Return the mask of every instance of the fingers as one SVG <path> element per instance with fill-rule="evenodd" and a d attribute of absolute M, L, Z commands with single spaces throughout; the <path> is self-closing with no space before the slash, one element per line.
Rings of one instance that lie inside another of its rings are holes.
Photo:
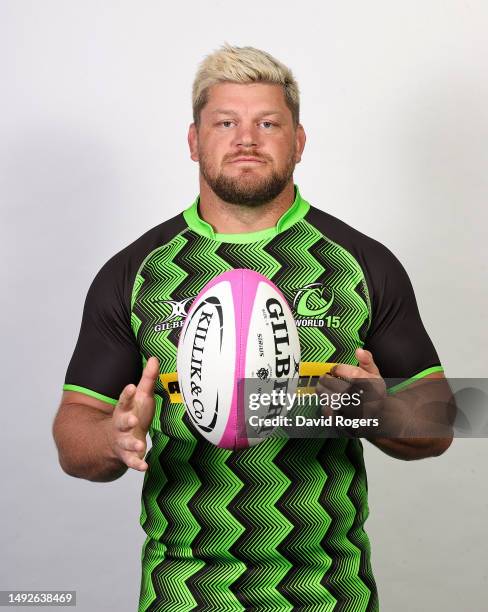
<path fill-rule="evenodd" d="M 116 430 L 120 432 L 126 432 L 134 428 L 138 423 L 138 419 L 133 410 L 134 408 L 134 399 L 136 391 L 136 387 L 133 385 L 129 385 L 125 387 L 120 396 L 112 417 L 113 423 Z"/>
<path fill-rule="evenodd" d="M 136 452 L 144 452 L 146 447 L 144 443 L 138 439 L 131 435 L 131 436 L 120 437 L 117 441 L 118 446 L 122 450 Z"/>
<path fill-rule="evenodd" d="M 126 386 L 120 396 L 112 416 L 112 431 L 111 438 L 113 447 L 118 457 L 129 467 L 142 471 L 148 469 L 147 463 L 142 459 L 146 449 L 146 435 L 151 421 L 154 415 L 155 404 L 154 399 L 154 387 L 159 371 L 159 360 L 152 356 L 147 362 L 140 381 L 137 387 L 132 384 Z"/>
<path fill-rule="evenodd" d="M 128 411 L 132 409 L 131 401 L 135 393 L 136 389 L 135 385 L 130 384 L 125 387 L 120 395 L 118 400 L 117 407 L 122 411 Z"/>
<path fill-rule="evenodd" d="M 141 379 L 137 386 L 137 391 L 142 392 L 148 394 L 153 394 L 154 390 L 154 386 L 159 373 L 159 360 L 155 357 L 150 357 L 143 371 Z"/>
<path fill-rule="evenodd" d="M 372 353 L 369 351 L 361 348 L 357 348 L 355 354 L 359 362 L 357 366 L 341 363 L 335 365 L 330 371 L 332 376 L 342 378 L 348 380 L 363 378 L 377 377 L 381 376 L 379 370 L 374 361 Z"/>
<path fill-rule="evenodd" d="M 357 348 L 355 352 L 359 363 L 357 366 L 349 364 L 341 363 L 336 364 L 331 368 L 330 372 L 320 377 L 317 386 L 317 394 L 321 394 L 355 392 L 361 393 L 363 403 L 375 399 L 381 400 L 384 395 L 385 384 L 373 359 L 372 353 L 361 348 Z"/>
<path fill-rule="evenodd" d="M 125 387 L 120 396 L 112 417 L 112 425 L 113 429 L 112 440 L 112 446 L 117 456 L 124 464 L 133 469 L 144 472 L 148 469 L 148 465 L 143 459 L 146 449 L 146 442 L 137 436 L 137 431 L 141 430 L 139 418 L 134 412 L 134 401 L 137 389 L 135 385 L 132 384 Z"/>
<path fill-rule="evenodd" d="M 130 412 L 119 415 L 115 420 L 115 427 L 121 432 L 127 432 L 136 427 L 138 423 L 138 420 L 136 416 Z"/>
<path fill-rule="evenodd" d="M 334 366 L 330 371 L 330 375 L 333 377 L 350 381 L 351 379 L 355 379 L 367 376 L 368 374 L 360 367 L 348 364 L 339 363 Z"/>
<path fill-rule="evenodd" d="M 145 454 L 146 446 L 143 442 L 132 436 L 124 438 L 120 438 L 117 440 L 118 450 L 117 454 L 121 460 L 129 467 L 141 471 L 148 469 L 148 465 L 143 458 Z"/>
<path fill-rule="evenodd" d="M 374 375 L 379 375 L 379 370 L 374 361 L 372 353 L 370 351 L 360 348 L 356 348 L 356 356 L 359 362 L 359 366 L 368 373 Z"/>
<path fill-rule="evenodd" d="M 148 468 L 148 464 L 136 454 L 131 452 L 126 452 L 122 451 L 119 456 L 124 463 L 130 468 L 140 471 L 145 472 Z"/>
<path fill-rule="evenodd" d="M 115 451 L 120 460 L 124 462 L 129 467 L 141 471 L 148 469 L 148 465 L 143 459 L 146 449 L 146 444 L 131 433 L 121 434 L 120 433 L 116 435 L 115 442 Z"/>
<path fill-rule="evenodd" d="M 345 381 L 328 373 L 319 378 L 316 389 L 318 394 L 324 393 L 328 393 L 332 392 L 339 393 L 345 392 L 349 387 L 349 382 Z"/>
<path fill-rule="evenodd" d="M 131 468 L 142 472 L 146 471 L 148 468 L 148 464 L 144 461 L 140 459 L 133 457 L 131 457 L 127 460 L 126 465 Z"/>

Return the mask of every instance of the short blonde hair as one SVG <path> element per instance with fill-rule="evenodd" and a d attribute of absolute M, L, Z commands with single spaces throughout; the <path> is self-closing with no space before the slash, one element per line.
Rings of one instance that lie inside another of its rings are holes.
<path fill-rule="evenodd" d="M 291 112 L 295 126 L 299 124 L 299 88 L 291 70 L 268 53 L 250 46 L 238 47 L 225 43 L 220 49 L 205 57 L 199 66 L 193 85 L 192 92 L 193 119 L 197 128 L 200 121 L 200 114 L 202 109 L 208 101 L 208 90 L 213 85 L 224 82 L 249 83 L 254 82 L 274 83 L 283 85 L 285 101 Z"/>

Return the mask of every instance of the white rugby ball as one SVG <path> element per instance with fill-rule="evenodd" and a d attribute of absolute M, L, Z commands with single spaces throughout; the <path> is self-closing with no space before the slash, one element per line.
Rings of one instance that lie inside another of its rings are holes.
<path fill-rule="evenodd" d="M 249 269 L 236 269 L 221 274 L 208 283 L 196 297 L 191 306 L 180 335 L 177 356 L 177 370 L 180 389 L 190 420 L 198 432 L 213 444 L 226 449 L 246 448 L 258 443 L 276 428 L 262 425 L 260 419 L 280 416 L 287 408 L 287 401 L 295 392 L 299 375 L 300 349 L 298 333 L 290 307 L 280 290 L 265 276 Z M 262 403 L 255 399 L 252 409 L 249 401 L 250 393 L 272 395 L 273 389 L 275 401 L 280 396 L 280 401 Z"/>

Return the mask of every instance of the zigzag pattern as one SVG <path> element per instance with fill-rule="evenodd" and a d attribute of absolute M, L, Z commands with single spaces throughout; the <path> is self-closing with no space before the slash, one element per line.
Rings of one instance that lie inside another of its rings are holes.
<path fill-rule="evenodd" d="M 234 555 L 246 562 L 247 569 L 231 588 L 238 599 L 246 608 L 266 605 L 272 609 L 286 609 L 290 605 L 275 587 L 291 567 L 288 560 L 278 552 L 278 545 L 294 526 L 279 511 L 276 505 L 281 496 L 292 483 L 273 461 L 287 441 L 282 438 L 269 438 L 256 446 L 239 452 L 232 453 L 228 460 L 228 465 L 239 477 L 244 485 L 241 494 L 232 501 L 229 508 L 246 529 L 235 542 L 231 549 Z"/>
<path fill-rule="evenodd" d="M 274 278 L 281 268 L 281 263 L 273 257 L 268 255 L 264 249 L 269 240 L 257 242 L 240 244 L 228 243 L 221 243 L 217 251 L 220 257 L 229 263 L 231 268 L 248 268 L 260 273 L 270 279 Z"/>
<path fill-rule="evenodd" d="M 304 221 L 294 225 L 287 231 L 278 235 L 264 246 L 266 253 L 281 263 L 281 267 L 272 280 L 282 291 L 291 304 L 293 302 L 294 294 L 297 289 L 311 283 L 321 281 L 326 271 L 325 262 L 311 255 L 311 250 L 313 246 L 322 236 L 314 227 Z"/>
<path fill-rule="evenodd" d="M 364 530 L 364 524 L 368 517 L 369 513 L 368 505 L 363 502 L 367 497 L 367 478 L 365 470 L 357 469 L 364 465 L 363 452 L 362 444 L 360 440 L 351 440 L 346 450 L 346 454 L 350 462 L 356 467 L 354 475 L 348 494 L 355 507 L 356 512 L 353 524 L 348 534 L 348 538 L 356 545 L 361 552 L 359 574 L 361 579 L 369 590 L 371 595 L 368 602 L 367 612 L 375 612 L 378 608 L 379 604 L 378 597 L 370 560 L 370 545 L 369 540 Z"/>
<path fill-rule="evenodd" d="M 188 507 L 188 503 L 200 487 L 200 481 L 189 464 L 189 460 L 197 444 L 197 440 L 183 422 L 180 409 L 178 418 L 172 418 L 171 433 L 163 451 L 156 457 L 164 477 L 161 488 L 154 488 L 155 499 L 149 496 L 149 491 L 144 491 L 146 503 L 152 503 L 155 512 L 160 512 L 167 522 L 166 529 L 160 534 L 159 539 L 155 539 L 154 525 L 146 526 L 146 531 L 164 551 L 164 558 L 151 570 L 151 577 L 157 597 L 157 607 L 149 607 L 148 610 L 172 610 L 193 609 L 197 603 L 184 582 L 203 566 L 204 562 L 195 557 L 190 544 L 200 531 L 200 526 Z"/>
<path fill-rule="evenodd" d="M 346 451 L 348 445 L 358 443 L 356 439 L 332 439 L 319 450 L 318 459 L 322 466 L 327 469 L 328 479 L 320 496 L 320 501 L 324 508 L 330 515 L 332 520 L 326 535 L 320 544 L 332 560 L 332 564 L 327 573 L 322 577 L 321 583 L 336 598 L 337 602 L 334 612 L 341 611 L 355 612 L 359 610 L 366 610 L 371 594 L 359 573 L 361 550 L 347 537 L 354 522 L 356 510 L 348 492 L 356 470 L 365 467 L 360 465 L 355 465 L 348 459 Z"/>
<path fill-rule="evenodd" d="M 278 501 L 277 506 L 293 525 L 293 530 L 283 540 L 277 549 L 291 562 L 291 568 L 277 587 L 294 607 L 299 609 L 312 605 L 323 606 L 319 609 L 333 609 L 336 601 L 332 594 L 321 585 L 321 578 L 333 562 L 320 545 L 327 532 L 331 519 L 319 502 L 319 497 L 327 479 L 327 475 L 316 459 L 317 454 L 324 443 L 324 439 L 290 439 L 287 444 L 287 453 L 280 453 L 275 460 L 277 465 L 293 484 Z M 308 462 L 302 461 L 305 454 Z"/>
<path fill-rule="evenodd" d="M 249 609 L 338 611 L 363 612 L 375 609 L 375 587 L 369 563 L 369 542 L 363 528 L 366 494 L 363 459 L 353 440 L 298 439 L 270 438 L 247 450 L 232 452 L 212 446 L 194 431 L 182 404 L 172 404 L 158 383 L 155 419 L 152 426 L 153 447 L 148 457 L 150 469 L 145 478 L 140 522 L 149 536 L 144 548 L 140 612 L 199 610 L 229 611 Z M 163 372 L 174 372 L 179 329 L 155 333 L 154 326 L 170 314 L 164 300 L 181 300 L 196 295 L 206 283 L 220 273 L 236 267 L 248 267 L 266 275 L 278 285 L 292 305 L 296 290 L 317 281 L 334 290 L 335 299 L 329 314 L 341 317 L 340 329 L 299 327 L 303 361 L 351 361 L 369 321 L 369 307 L 364 290 L 362 273 L 356 261 L 337 245 L 327 240 L 310 224 L 302 220 L 285 232 L 265 241 L 243 244 L 220 243 L 188 231 L 147 257 L 134 290 L 133 327 L 144 355 L 156 354 L 161 358 Z"/>
<path fill-rule="evenodd" d="M 186 239 L 181 235 L 177 235 L 171 242 L 157 249 L 145 260 L 137 277 L 132 293 L 132 305 L 131 321 L 133 330 L 144 357 L 148 358 L 152 355 L 157 355 L 160 361 L 161 371 L 172 371 L 167 368 L 173 366 L 176 356 L 176 344 L 170 340 L 169 334 L 154 334 L 154 326 L 170 314 L 171 308 L 163 301 L 170 299 L 172 291 L 186 279 L 187 273 L 174 262 L 179 251 L 185 247 Z M 162 396 L 165 392 L 159 379 L 155 387 L 156 393 Z"/>
<path fill-rule="evenodd" d="M 166 474 L 163 470 L 158 459 L 165 450 L 170 438 L 152 432 L 152 446 L 149 452 L 146 456 L 146 461 L 150 467 L 150 473 L 148 470 L 144 476 L 144 483 L 145 497 L 144 495 L 141 511 L 141 525 L 145 528 L 146 522 L 150 525 L 152 538 L 158 540 L 164 533 L 168 524 L 168 520 L 160 511 L 155 501 L 159 493 L 166 483 L 168 479 Z"/>
<path fill-rule="evenodd" d="M 211 280 L 216 276 L 232 268 L 230 264 L 218 255 L 219 242 L 203 237 L 190 231 L 185 234 L 187 238 L 187 242 L 185 246 L 175 254 L 174 263 L 186 272 L 186 278 L 179 286 L 174 288 L 173 292 L 175 299 L 182 299 L 186 297 L 194 296 Z"/>
<path fill-rule="evenodd" d="M 206 564 L 187 581 L 187 585 L 197 602 L 200 610 L 210 602 L 214 603 L 215 609 L 224 610 L 237 603 L 229 588 L 246 569 L 246 565 L 230 552 L 231 545 L 244 533 L 244 527 L 229 510 L 228 506 L 240 492 L 244 484 L 232 471 L 226 463 L 232 451 L 224 451 L 200 439 L 190 462 L 201 482 L 201 487 L 187 505 L 201 526 L 201 530 L 192 543 L 192 550 L 197 558 L 204 560 Z M 220 501 L 217 505 L 214 500 Z"/>
<path fill-rule="evenodd" d="M 310 254 L 326 267 L 328 263 L 328 275 L 320 282 L 324 282 L 329 289 L 334 292 L 335 299 L 330 314 L 340 316 L 340 327 L 324 329 L 337 349 L 337 353 L 334 357 L 334 361 L 349 363 L 354 362 L 355 358 L 354 353 L 356 347 L 361 345 L 362 341 L 359 335 L 359 330 L 364 321 L 369 320 L 369 310 L 368 305 L 356 290 L 358 286 L 363 288 L 364 275 L 357 261 L 346 251 L 341 246 L 321 236 L 310 250 Z"/>

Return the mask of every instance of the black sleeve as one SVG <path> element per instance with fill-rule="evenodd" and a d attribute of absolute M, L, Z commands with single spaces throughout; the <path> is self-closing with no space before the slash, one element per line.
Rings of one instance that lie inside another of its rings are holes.
<path fill-rule="evenodd" d="M 407 273 L 397 258 L 383 245 L 375 241 L 375 248 L 369 251 L 367 261 L 368 273 L 372 306 L 372 319 L 364 347 L 371 352 L 383 378 L 396 378 L 407 379 L 419 374 L 427 374 L 426 370 L 434 367 L 438 370 L 442 369 L 438 355 L 425 329 L 420 316 L 413 288 Z"/>
<path fill-rule="evenodd" d="M 80 332 L 77 343 L 66 373 L 64 389 L 82 392 L 114 404 L 125 386 L 130 383 L 138 384 L 142 370 L 142 359 L 130 325 L 130 298 L 135 272 L 129 264 L 124 250 L 106 263 L 95 277 L 89 289 L 85 302 Z"/>
<path fill-rule="evenodd" d="M 364 273 L 371 304 L 371 320 L 364 342 L 364 348 L 371 352 L 383 378 L 396 379 L 387 381 L 388 388 L 395 387 L 404 381 L 415 376 L 428 374 L 430 369 L 442 370 L 437 353 L 422 323 L 411 282 L 403 266 L 395 256 L 385 245 L 355 229 L 331 215 L 311 206 L 306 219 L 326 236 L 348 251 L 356 260 Z"/>

